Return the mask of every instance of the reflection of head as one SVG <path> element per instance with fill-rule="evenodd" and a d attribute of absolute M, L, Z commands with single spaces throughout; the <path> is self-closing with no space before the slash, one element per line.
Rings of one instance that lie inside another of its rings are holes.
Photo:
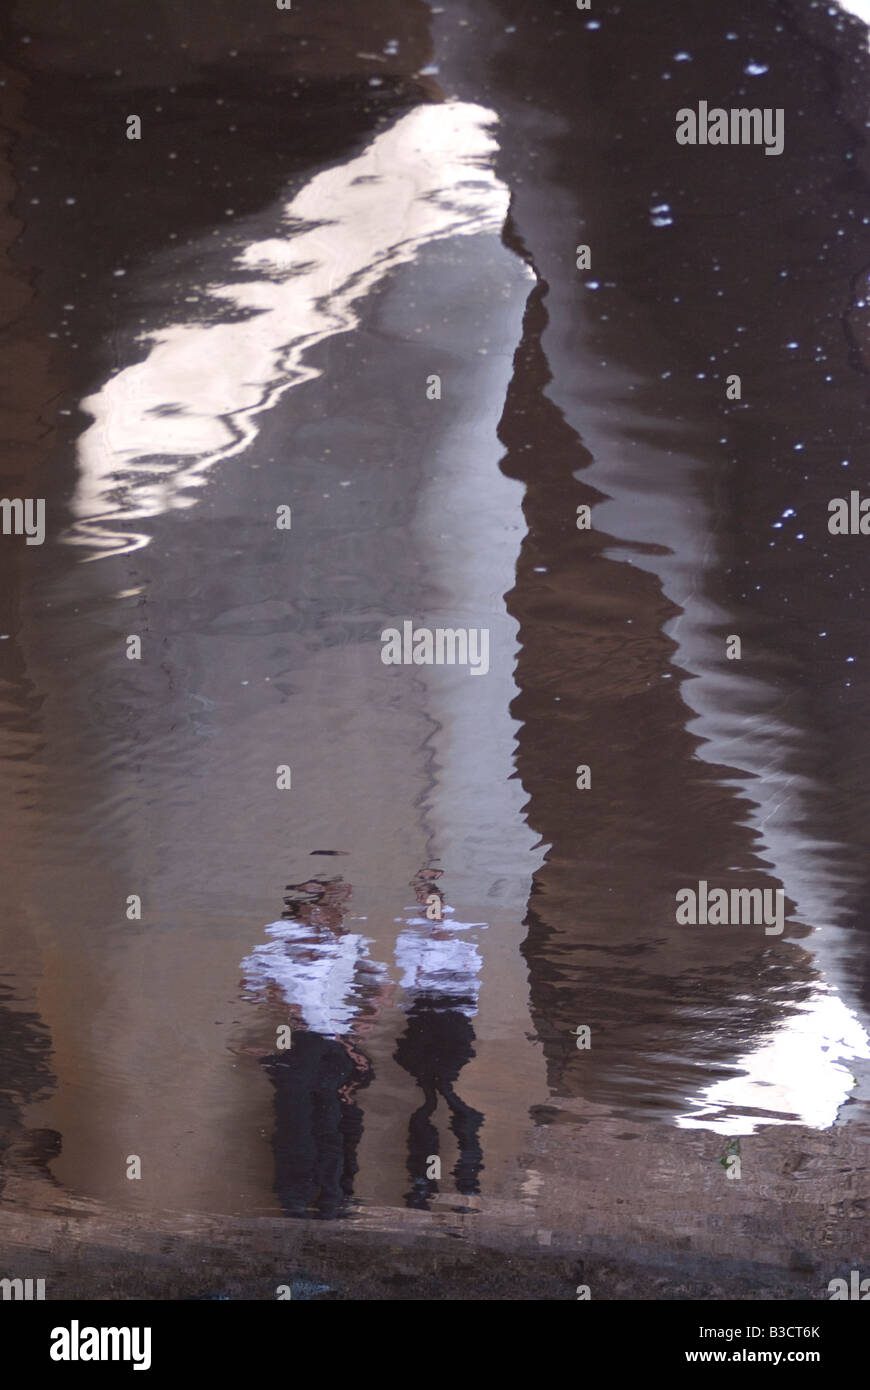
<path fill-rule="evenodd" d="M 332 878 L 316 877 L 299 884 L 288 884 L 284 900 L 285 908 L 281 916 L 316 927 L 342 928 L 345 906 L 352 893 L 352 885 L 344 882 L 340 874 Z"/>

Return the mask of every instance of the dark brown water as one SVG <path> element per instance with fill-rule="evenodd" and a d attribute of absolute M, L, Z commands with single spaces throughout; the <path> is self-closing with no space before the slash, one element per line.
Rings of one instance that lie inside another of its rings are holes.
<path fill-rule="evenodd" d="M 800 0 L 531 7 L 511 0 L 251 8 L 239 0 L 47 10 L 23 0 L 4 24 L 4 496 L 46 498 L 45 544 L 0 536 L 0 748 L 5 805 L 0 1028 L 0 1220 L 7 1250 L 66 1290 L 107 1297 L 107 1248 L 139 1262 L 115 1293 L 184 1296 L 225 1287 L 228 1248 L 263 1270 L 286 1216 L 320 1219 L 306 1268 L 348 1297 L 362 1261 L 400 1237 L 413 1264 L 451 1233 L 475 1250 L 557 1252 L 569 1272 L 538 1296 L 574 1297 L 574 1260 L 584 1260 L 594 1296 L 825 1296 L 829 1279 L 866 1261 L 870 1071 L 865 537 L 829 534 L 828 500 L 870 487 L 867 476 L 870 232 L 869 32 L 857 14 Z M 699 103 L 784 110 L 784 148 L 677 146 L 674 114 Z M 488 668 L 382 664 L 381 632 L 404 624 L 489 631 Z M 783 892 L 785 929 L 677 923 L 675 894 L 699 884 Z M 517 1265 L 498 1295 L 528 1297 L 533 1276 Z M 440 1287 L 414 1264 L 423 1297 Z M 243 1273 L 232 1289 L 263 1296 Z"/>

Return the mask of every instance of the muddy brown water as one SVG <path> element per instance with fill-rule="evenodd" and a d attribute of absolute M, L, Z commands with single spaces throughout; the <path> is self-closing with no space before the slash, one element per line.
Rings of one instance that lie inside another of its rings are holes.
<path fill-rule="evenodd" d="M 46 499 L 45 544 L 0 536 L 0 745 L 4 804 L 0 997 L 0 1241 L 5 1273 L 45 1275 L 57 1296 L 267 1296 L 287 1276 L 301 1297 L 572 1297 L 581 1276 L 597 1297 L 815 1297 L 867 1257 L 870 1022 L 865 537 L 829 534 L 828 500 L 870 491 L 867 466 L 870 47 L 860 8 L 802 3 L 524 5 L 511 1 L 270 6 L 231 0 L 102 8 L 21 0 L 3 22 L 3 496 Z M 700 102 L 784 110 L 784 148 L 677 146 L 673 115 Z M 674 895 L 700 883 L 783 892 L 785 929 L 678 924 Z M 381 632 L 404 624 L 489 632 L 488 668 L 383 664 Z"/>

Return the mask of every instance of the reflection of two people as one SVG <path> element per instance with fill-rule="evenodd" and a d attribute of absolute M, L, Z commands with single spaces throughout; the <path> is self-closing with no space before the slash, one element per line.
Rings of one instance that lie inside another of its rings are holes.
<path fill-rule="evenodd" d="M 345 927 L 345 915 L 352 888 L 339 878 L 316 877 L 288 888 L 284 918 L 265 928 L 269 941 L 256 947 L 242 965 L 249 990 L 275 1004 L 279 1021 L 291 1025 L 291 1045 L 261 1059 L 275 1090 L 275 1187 L 286 1213 L 331 1218 L 341 1215 L 351 1197 L 364 1118 L 355 1097 L 374 1077 L 373 1067 L 358 1043 L 392 993 L 385 966 L 370 959 L 371 940 Z M 478 1193 L 482 1155 L 477 1134 L 484 1117 L 461 1100 L 453 1087 L 463 1066 L 474 1055 L 472 1019 L 477 1011 L 481 958 L 475 942 L 456 936 L 471 925 L 445 920 L 444 896 L 434 885 L 440 870 L 421 870 L 412 882 L 417 902 L 427 915 L 410 919 L 396 942 L 396 959 L 404 992 L 408 1026 L 393 1055 L 423 1090 L 423 1102 L 410 1118 L 408 1140 L 409 1206 L 425 1208 L 438 1189 L 439 1135 L 432 1119 L 440 1096 L 446 1101 L 460 1149 L 454 1175 L 460 1194 Z"/>

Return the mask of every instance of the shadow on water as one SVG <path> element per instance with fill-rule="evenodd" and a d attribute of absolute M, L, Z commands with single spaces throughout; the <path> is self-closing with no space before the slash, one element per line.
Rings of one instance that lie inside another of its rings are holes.
<path fill-rule="evenodd" d="M 4 1172 L 28 1173 L 50 1181 L 49 1164 L 60 1151 L 60 1136 L 56 1131 L 28 1128 L 24 1122 L 28 1107 L 50 1095 L 54 1083 L 50 1064 L 51 1042 L 37 1014 L 22 1010 L 16 1003 L 13 992 L 7 985 L 0 985 L 0 1068 L 4 1082 L 0 1094 L 0 1196 L 3 1190 Z"/>
<path fill-rule="evenodd" d="M 866 378 L 855 357 L 854 298 L 866 259 L 867 191 L 862 138 L 851 124 L 868 77 L 866 47 L 852 22 L 797 6 L 736 6 L 715 20 L 680 1 L 648 11 L 616 5 L 574 27 L 566 11 L 552 25 L 506 1 L 497 10 L 531 41 L 496 43 L 489 69 L 507 131 L 498 167 L 514 188 L 513 223 L 544 281 L 532 306 L 502 429 L 508 472 L 526 482 L 529 529 L 510 609 L 521 621 L 519 769 L 530 794 L 529 821 L 551 847 L 530 903 L 527 955 L 536 1021 L 556 1089 L 621 1106 L 686 1115 L 684 1101 L 705 1098 L 700 1113 L 725 1128 L 770 1118 L 829 1125 L 850 1092 L 849 1064 L 867 1056 L 866 953 L 863 948 L 867 848 L 861 724 L 868 694 L 861 673 L 859 604 L 865 572 L 855 543 L 829 537 L 827 499 L 843 492 L 843 459 L 858 471 L 866 429 Z M 783 156 L 770 160 L 758 149 L 685 150 L 673 142 L 673 113 L 698 101 L 783 106 L 791 125 Z M 785 889 L 790 919 L 782 941 L 745 929 L 689 931 L 674 926 L 674 893 L 697 881 Z M 589 1055 L 578 1053 L 570 1034 L 582 1022 L 600 1030 Z M 592 504 L 595 532 L 578 536 L 573 515 L 581 502 Z M 573 763 L 593 765 L 593 791 L 576 792 Z M 729 372 L 742 374 L 743 399 L 730 404 L 724 387 Z M 725 660 L 726 634 L 742 635 L 742 664 Z M 592 247 L 592 270 L 575 270 L 574 243 Z M 545 115 L 532 99 L 547 72 L 549 96 Z"/>
<path fill-rule="evenodd" d="M 501 468 L 528 485 L 524 509 L 529 528 L 508 605 L 520 622 L 519 687 L 513 710 L 521 722 L 517 768 L 530 795 L 527 814 L 549 851 L 535 878 L 524 953 L 529 963 L 534 1016 L 555 1093 L 616 1106 L 625 1114 L 681 1113 L 714 1081 L 741 1073 L 734 1060 L 791 1015 L 800 1020 L 819 979 L 802 949 L 743 931 L 698 933 L 674 926 L 674 884 L 707 879 L 743 886 L 764 883 L 756 834 L 746 822 L 746 802 L 730 789 L 735 769 L 699 759 L 700 739 L 689 734 L 676 645 L 663 630 L 681 610 L 667 600 L 656 577 L 612 556 L 613 538 L 599 531 L 577 537 L 577 507 L 597 505 L 602 495 L 581 480 L 592 458 L 545 390 L 552 378 L 543 349 L 549 287 L 543 280 L 532 294 L 499 435 L 509 449 Z M 758 1093 L 756 1101 L 736 1105 L 732 1115 L 748 1120 L 798 1118 L 781 1095 Z M 569 748 L 593 759 L 592 795 L 579 795 Z M 589 1025 L 596 1037 L 589 1056 L 575 1045 L 576 1030 Z M 531 440 L 547 442 L 544 462 L 527 448 Z M 509 224 L 505 241 L 523 255 L 514 227 Z M 680 857 L 682 876 L 676 879 L 668 855 Z M 783 1078 L 772 1074 L 758 1083 L 771 1088 Z M 620 546 L 651 554 L 655 545 Z"/>

